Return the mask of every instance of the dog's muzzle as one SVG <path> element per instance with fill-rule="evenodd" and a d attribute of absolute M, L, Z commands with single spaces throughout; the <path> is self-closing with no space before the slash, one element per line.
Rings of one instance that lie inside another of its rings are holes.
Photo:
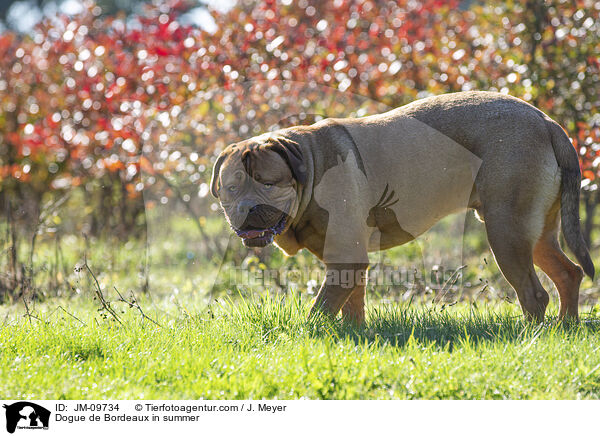
<path fill-rule="evenodd" d="M 246 247 L 264 247 L 273 242 L 275 236 L 281 234 L 284 230 L 287 219 L 287 215 L 284 214 L 277 224 L 271 227 L 263 229 L 250 229 L 242 230 L 232 227 L 236 234 L 242 239 L 243 243 Z"/>

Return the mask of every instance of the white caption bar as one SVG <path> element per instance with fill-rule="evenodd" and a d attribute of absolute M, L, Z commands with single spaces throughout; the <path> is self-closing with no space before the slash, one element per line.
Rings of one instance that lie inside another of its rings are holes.
<path fill-rule="evenodd" d="M 203 401 L 134 400 L 122 401 L 50 401 L 0 400 L 5 412 L 0 414 L 0 434 L 32 435 L 97 435 L 108 436 L 139 434 L 221 434 L 267 435 L 296 434 L 387 434 L 391 431 L 398 434 L 489 435 L 524 434 L 579 434 L 596 428 L 598 402 L 536 401 L 301 401 Z M 577 419 L 559 419 L 568 415 Z M 34 430 L 45 430 L 40 434 Z"/>

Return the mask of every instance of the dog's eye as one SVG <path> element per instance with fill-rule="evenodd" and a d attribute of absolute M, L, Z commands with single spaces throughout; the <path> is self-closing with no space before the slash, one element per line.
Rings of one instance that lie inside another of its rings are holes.
<path fill-rule="evenodd" d="M 273 183 L 264 183 L 263 185 L 267 190 L 271 189 L 274 185 Z"/>
<path fill-rule="evenodd" d="M 232 185 L 228 187 L 227 186 L 227 190 L 231 193 L 235 193 L 237 190 L 238 189 L 237 186 L 233 185 Z"/>

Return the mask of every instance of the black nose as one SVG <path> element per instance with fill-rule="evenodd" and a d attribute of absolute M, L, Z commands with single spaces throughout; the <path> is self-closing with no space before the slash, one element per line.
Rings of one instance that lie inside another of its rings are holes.
<path fill-rule="evenodd" d="M 257 207 L 257 203 L 252 200 L 246 199 L 244 199 L 239 202 L 237 206 L 237 210 L 240 215 L 246 216 Z"/>

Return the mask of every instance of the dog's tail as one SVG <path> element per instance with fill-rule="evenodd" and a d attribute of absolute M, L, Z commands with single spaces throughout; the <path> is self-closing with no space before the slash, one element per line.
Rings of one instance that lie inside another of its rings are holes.
<path fill-rule="evenodd" d="M 595 273 L 595 269 L 583 236 L 580 226 L 579 206 L 581 175 L 577 153 L 566 133 L 557 123 L 548 119 L 547 123 L 551 136 L 552 145 L 561 173 L 561 229 L 568 246 L 575 256 L 586 274 L 593 279 Z"/>

